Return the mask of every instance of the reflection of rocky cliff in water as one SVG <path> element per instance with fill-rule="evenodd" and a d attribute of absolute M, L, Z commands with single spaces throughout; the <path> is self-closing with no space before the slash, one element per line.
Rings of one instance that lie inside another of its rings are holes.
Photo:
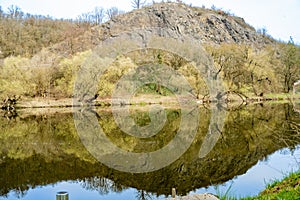
<path fill-rule="evenodd" d="M 289 121 L 297 119 L 290 105 L 284 104 L 280 105 L 252 105 L 243 109 L 229 112 L 220 138 L 211 152 L 205 158 L 199 158 L 199 152 L 207 131 L 209 122 L 209 111 L 201 108 L 199 131 L 190 148 L 176 161 L 170 165 L 155 172 L 135 174 L 121 172 L 107 167 L 93 159 L 81 143 L 75 129 L 72 114 L 64 114 L 33 116 L 22 118 L 22 114 L 12 122 L 0 117 L 1 130 L 0 139 L 0 194 L 5 195 L 11 191 L 25 191 L 36 186 L 50 184 L 65 180 L 83 180 L 83 186 L 89 189 L 97 190 L 101 193 L 106 193 L 110 191 L 120 191 L 127 187 L 132 187 L 159 195 L 164 194 L 169 194 L 174 186 L 179 194 L 185 194 L 194 189 L 224 182 L 231 179 L 237 175 L 245 173 L 249 168 L 268 155 L 277 150 L 288 146 L 293 149 L 299 142 L 296 132 L 289 131 Z M 134 152 L 141 151 L 145 141 L 132 138 L 117 130 L 111 112 L 99 112 L 99 121 L 109 138 L 118 146 Z M 173 138 L 181 115 L 177 110 L 167 110 L 167 116 L 170 121 L 165 127 L 165 131 L 157 136 L 157 142 L 152 141 L 145 147 L 152 151 L 165 145 Z M 135 112 L 133 118 L 140 124 L 146 123 L 149 119 L 144 112 Z M 110 185 L 108 179 L 115 183 Z"/>

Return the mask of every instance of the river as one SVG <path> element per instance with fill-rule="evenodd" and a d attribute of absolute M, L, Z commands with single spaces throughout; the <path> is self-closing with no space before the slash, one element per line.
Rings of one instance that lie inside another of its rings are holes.
<path fill-rule="evenodd" d="M 148 106 L 129 107 L 130 120 L 122 115 L 123 107 L 116 111 L 106 108 L 83 109 L 75 111 L 71 109 L 20 109 L 14 115 L 1 112 L 0 123 L 0 200 L 22 199 L 27 200 L 54 200 L 58 191 L 68 191 L 70 200 L 89 199 L 162 199 L 166 197 L 170 197 L 172 188 L 176 188 L 177 195 L 208 192 L 216 194 L 231 194 L 238 197 L 257 194 L 272 180 L 281 178 L 290 172 L 299 169 L 300 155 L 300 115 L 291 103 L 268 103 L 254 104 L 225 108 L 221 106 L 214 109 L 200 105 L 197 111 L 192 110 L 186 113 L 184 109 L 174 108 L 165 108 L 162 115 L 160 109 L 151 110 L 150 115 Z M 126 128 L 121 124 L 132 124 Z M 154 129 L 154 133 L 146 132 Z"/>

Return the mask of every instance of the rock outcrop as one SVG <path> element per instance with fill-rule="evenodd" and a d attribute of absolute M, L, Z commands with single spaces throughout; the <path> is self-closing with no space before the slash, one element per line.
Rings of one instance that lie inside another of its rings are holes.
<path fill-rule="evenodd" d="M 110 21 L 94 29 L 99 33 L 98 38 L 104 39 L 104 36 L 109 36 L 113 37 L 119 33 L 125 31 L 130 31 L 134 29 L 153 28 L 159 27 L 162 28 L 167 28 L 182 34 L 189 35 L 205 43 L 212 43 L 219 44 L 223 42 L 245 43 L 249 44 L 268 43 L 273 41 L 265 38 L 262 34 L 257 34 L 256 30 L 245 22 L 242 18 L 229 15 L 221 11 L 217 11 L 201 8 L 197 8 L 191 7 L 185 4 L 171 3 L 160 3 L 162 4 L 157 4 L 137 10 L 121 15 Z"/>
<path fill-rule="evenodd" d="M 275 43 L 276 41 L 259 33 L 251 26 L 246 23 L 243 18 L 230 15 L 221 11 L 212 10 L 203 8 L 196 8 L 180 3 L 159 3 L 123 14 L 119 15 L 107 22 L 93 28 L 80 37 L 75 39 L 72 44 L 62 43 L 56 45 L 51 48 L 55 52 L 59 51 L 65 55 L 71 55 L 75 52 L 78 52 L 93 48 L 95 46 L 100 42 L 108 38 L 115 37 L 124 32 L 130 32 L 139 29 L 147 29 L 147 30 L 163 28 L 169 30 L 177 36 L 180 35 L 184 35 L 198 40 L 203 43 L 217 45 L 223 43 L 229 43 L 246 44 L 251 45 L 257 48 L 260 48 L 268 44 Z"/>

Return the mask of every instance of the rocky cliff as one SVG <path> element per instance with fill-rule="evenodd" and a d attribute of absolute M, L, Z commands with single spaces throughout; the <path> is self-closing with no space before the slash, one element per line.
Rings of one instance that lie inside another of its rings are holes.
<path fill-rule="evenodd" d="M 221 11 L 217 11 L 201 8 L 197 8 L 191 7 L 185 4 L 171 3 L 160 3 L 162 4 L 157 4 L 137 10 L 135 10 L 129 13 L 121 15 L 99 27 L 95 28 L 100 32 L 99 39 L 103 35 L 113 36 L 123 31 L 129 31 L 133 29 L 157 27 L 166 28 L 177 31 L 180 34 L 189 35 L 205 43 L 214 43 L 219 44 L 223 42 L 248 43 L 251 44 L 260 42 L 267 43 L 271 42 L 270 40 L 266 40 L 261 34 L 257 34 L 254 28 L 247 24 L 242 18 L 231 16 Z"/>
<path fill-rule="evenodd" d="M 251 45 L 258 48 L 262 47 L 267 44 L 275 43 L 275 40 L 272 39 L 256 32 L 254 28 L 246 23 L 243 18 L 230 15 L 222 11 L 211 10 L 209 9 L 192 7 L 185 4 L 177 3 L 159 3 L 123 14 L 117 16 L 111 20 L 101 25 L 94 27 L 79 38 L 75 38 L 72 42 L 68 41 L 54 46 L 52 49 L 57 52 L 58 51 L 67 55 L 93 48 L 95 45 L 99 44 L 99 42 L 111 37 L 115 37 L 124 32 L 129 32 L 133 30 L 140 29 L 162 28 L 167 29 L 177 35 L 183 35 L 197 39 L 204 43 L 209 44 L 234 43 Z"/>

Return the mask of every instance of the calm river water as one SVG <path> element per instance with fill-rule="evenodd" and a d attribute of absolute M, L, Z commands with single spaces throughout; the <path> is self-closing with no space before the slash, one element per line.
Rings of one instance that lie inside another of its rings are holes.
<path fill-rule="evenodd" d="M 60 109 L 19 110 L 14 117 L 0 111 L 0 200 L 26 199 L 31 200 L 55 200 L 57 191 L 67 191 L 69 195 L 69 200 L 92 199 L 162 199 L 171 195 L 171 188 L 176 188 L 178 195 L 208 192 L 216 194 L 223 194 L 227 192 L 237 197 L 257 194 L 272 180 L 281 178 L 292 171 L 298 170 L 300 165 L 300 115 L 291 104 L 280 103 L 267 103 L 233 107 L 226 109 L 219 107 L 215 111 L 200 106 L 198 112 L 191 111 L 187 114 L 183 110 L 175 108 L 167 108 L 162 116 L 159 110 L 154 111 L 149 116 L 148 107 L 139 108 L 135 107 L 128 109 L 132 122 L 115 113 L 109 109 L 81 110 L 72 114 L 72 110 Z M 149 128 L 156 130 L 155 134 L 141 135 L 143 131 L 147 132 Z M 130 124 L 131 122 L 139 126 L 129 127 L 123 127 L 119 124 Z M 155 114 L 160 115 L 164 120 L 157 119 Z M 128 134 L 132 130 L 136 135 Z M 157 125 L 150 122 L 156 121 Z"/>

